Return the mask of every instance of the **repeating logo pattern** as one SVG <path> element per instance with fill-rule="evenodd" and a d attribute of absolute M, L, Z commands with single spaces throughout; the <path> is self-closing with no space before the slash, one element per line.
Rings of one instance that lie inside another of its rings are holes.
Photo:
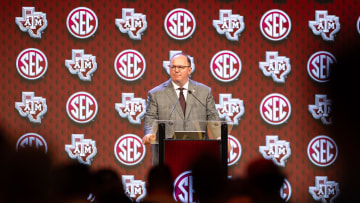
<path fill-rule="evenodd" d="M 69 117 L 69 118 L 75 122 L 80 123 L 87 123 L 94 119 L 98 111 L 98 105 L 96 99 L 90 94 L 86 92 L 77 92 L 72 95 L 69 98 L 66 105 L 66 110 Z"/>
<path fill-rule="evenodd" d="M 285 177 L 284 182 L 281 188 L 280 189 L 280 197 L 286 202 L 288 202 L 291 197 L 292 191 L 292 190 L 291 186 L 289 182 Z"/>
<path fill-rule="evenodd" d="M 240 34 L 244 31 L 245 28 L 244 17 L 237 14 L 232 14 L 232 10 L 220 9 L 219 12 L 219 20 L 213 20 L 213 25 L 219 34 L 223 35 L 224 33 L 228 40 L 234 41 L 238 41 L 239 39 Z"/>
<path fill-rule="evenodd" d="M 22 92 L 22 102 L 15 102 L 15 107 L 18 111 L 21 116 L 24 117 L 28 117 L 29 121 L 33 123 L 41 123 L 41 120 L 43 116 L 47 111 L 46 99 L 42 97 L 34 97 L 35 93 L 33 92 Z"/>
<path fill-rule="evenodd" d="M 290 157 L 291 153 L 290 143 L 284 140 L 278 140 L 278 136 L 276 135 L 272 136 L 268 135 L 270 136 L 266 136 L 266 144 L 265 146 L 261 146 L 259 147 L 259 151 L 265 159 L 272 160 L 276 165 L 280 166 L 285 167 L 286 160 Z"/>
<path fill-rule="evenodd" d="M 340 28 L 339 17 L 338 17 L 334 15 L 328 15 L 328 11 L 326 10 L 316 10 L 315 13 L 315 21 L 309 21 L 308 26 L 309 24 L 309 27 L 315 35 L 320 35 L 324 41 L 334 41 L 334 37 L 336 33 L 340 31 Z"/>
<path fill-rule="evenodd" d="M 118 54 L 115 60 L 114 65 L 115 71 L 118 76 L 122 79 L 126 81 L 133 81 L 139 79 L 144 73 L 146 69 L 146 64 L 145 59 L 141 53 L 135 50 L 130 49 L 126 50 L 125 50 Z"/>
<path fill-rule="evenodd" d="M 244 115 L 245 111 L 243 100 L 241 100 L 237 98 L 232 98 L 232 94 L 219 94 L 219 104 L 215 104 L 217 110 L 220 118 L 233 123 L 234 125 L 238 125 L 240 118 Z"/>
<path fill-rule="evenodd" d="M 140 163 L 143 159 L 145 155 L 146 151 L 146 148 L 144 144 L 143 146 L 142 140 L 141 138 L 133 134 L 126 134 L 117 139 L 117 140 L 114 147 L 114 152 L 115 156 L 119 162 L 125 165 L 131 166 Z"/>
<path fill-rule="evenodd" d="M 145 115 L 146 109 L 146 104 L 145 99 L 139 98 L 134 98 L 134 93 L 122 93 L 122 103 L 115 103 L 115 108 L 116 110 L 122 118 L 126 118 L 127 117 L 130 123 L 135 124 L 141 124 L 141 118 Z"/>
<path fill-rule="evenodd" d="M 42 151 L 46 154 L 48 150 L 48 147 L 46 142 L 44 138 L 38 134 L 36 133 L 26 133 L 18 139 L 16 146 L 16 151 L 20 151 L 24 149 L 30 148 L 34 148 L 38 150 Z"/>
<path fill-rule="evenodd" d="M 146 15 L 145 15 L 141 13 L 135 13 L 135 9 L 133 8 L 123 8 L 122 11 L 122 18 L 120 19 L 115 19 L 115 23 L 116 25 L 122 33 L 128 33 L 129 37 L 132 39 L 137 40 L 141 40 L 141 36 L 144 31 L 146 30 L 147 26 Z"/>
<path fill-rule="evenodd" d="M 96 15 L 91 9 L 84 7 L 79 7 L 74 9 L 68 14 L 66 22 L 68 31 L 70 32 L 70 34 L 77 38 L 83 39 L 88 38 L 93 35 L 96 31 L 98 27 L 98 19 Z"/>
<path fill-rule="evenodd" d="M 228 153 L 228 166 L 235 165 L 233 164 L 237 163 L 241 156 L 242 152 L 242 148 L 240 143 L 234 136 L 228 135 L 228 141 L 231 147 L 231 151 L 229 152 Z"/>
<path fill-rule="evenodd" d="M 314 200 L 319 201 L 321 201 L 323 203 L 332 203 L 333 201 L 340 193 L 339 183 L 338 183 L 334 181 L 328 181 L 328 177 L 326 176 L 315 176 L 315 186 L 310 186 L 309 188 L 309 192 L 312 196 Z"/>
<path fill-rule="evenodd" d="M 217 53 L 213 56 L 210 65 L 210 69 L 213 76 L 218 80 L 222 82 L 230 82 L 238 78 L 242 69 L 242 64 L 240 59 L 238 55 L 233 52 L 228 50 L 224 50 Z"/>
<path fill-rule="evenodd" d="M 135 202 L 141 202 L 146 195 L 147 193 L 146 189 L 145 182 L 141 180 L 136 180 L 134 179 L 134 175 L 122 175 L 122 180 L 125 192 L 125 194 L 129 197 Z"/>
<path fill-rule="evenodd" d="M 19 27 L 21 31 L 29 33 L 30 37 L 35 38 L 41 38 L 42 32 L 47 26 L 47 24 L 46 13 L 41 12 L 37 12 L 35 11 L 35 7 L 22 7 L 22 17 L 16 17 L 15 20 L 16 23 Z"/>
<path fill-rule="evenodd" d="M 272 41 L 278 41 L 283 39 L 287 37 L 289 34 L 291 30 L 291 22 L 290 18 L 284 11 L 276 9 L 274 9 L 267 11 L 262 17 L 260 23 L 260 30 L 264 37 Z"/>
<path fill-rule="evenodd" d="M 195 30 L 196 26 L 196 22 L 195 18 L 191 12 L 185 9 L 181 8 L 177 8 L 169 12 L 166 17 L 164 23 L 164 27 L 167 34 L 172 38 L 178 40 L 184 40 L 190 37 L 191 37 Z"/>
<path fill-rule="evenodd" d="M 48 62 L 46 57 L 44 53 L 38 49 L 34 48 L 29 48 L 24 50 L 18 55 L 18 56 L 16 60 L 16 67 L 19 74 L 24 78 L 30 80 L 35 80 L 40 78 L 46 73 L 48 66 Z"/>
<path fill-rule="evenodd" d="M 84 54 L 84 50 L 82 49 L 73 49 L 72 52 L 72 59 L 70 60 L 65 60 L 65 65 L 68 69 L 71 74 L 77 74 L 80 79 L 84 81 L 91 81 L 91 77 L 94 72 L 95 72 L 97 68 L 96 58 L 97 57 L 90 54 Z"/>
<path fill-rule="evenodd" d="M 291 105 L 289 101 L 284 95 L 276 93 L 273 93 L 268 95 L 261 101 L 260 108 L 260 113 L 264 121 L 272 125 L 279 125 L 287 121 L 289 118 L 291 114 Z"/>
<path fill-rule="evenodd" d="M 308 145 L 307 152 L 308 157 L 312 163 L 318 166 L 323 167 L 331 165 L 336 160 L 338 153 L 338 149 L 336 143 L 330 137 L 322 135 L 319 135 L 311 140 Z"/>
<path fill-rule="evenodd" d="M 320 119 L 323 124 L 328 125 L 332 124 L 332 100 L 328 99 L 327 100 L 327 95 L 321 94 L 316 94 L 315 97 L 315 104 L 312 104 L 308 105 L 308 109 L 309 111 L 312 115 L 314 119 Z"/>
<path fill-rule="evenodd" d="M 169 67 L 170 63 L 170 59 L 175 55 L 179 53 L 182 53 L 182 51 L 178 50 L 170 50 L 169 55 L 169 61 L 163 61 L 163 67 L 166 71 L 169 76 L 170 74 L 170 69 Z M 192 70 L 191 73 L 193 73 L 195 69 L 195 67 L 194 58 L 190 56 L 189 57 L 191 62 L 191 66 Z"/>
<path fill-rule="evenodd" d="M 325 82 L 329 81 L 330 77 L 331 71 L 336 62 L 336 60 L 334 56 L 330 53 L 325 51 L 321 51 L 314 53 L 309 59 L 307 65 L 307 70 L 310 77 L 314 80 L 318 82 Z"/>
<path fill-rule="evenodd" d="M 198 202 L 198 201 L 194 194 L 195 192 L 193 188 L 193 179 L 192 172 L 190 171 L 186 171 L 182 173 L 175 179 L 174 184 L 174 189 L 173 196 L 175 200 L 175 201 L 179 202 L 190 202 L 188 203 Z"/>
<path fill-rule="evenodd" d="M 285 83 L 285 80 L 287 76 L 291 71 L 290 59 L 284 56 L 278 56 L 278 52 L 274 51 L 266 51 L 266 61 L 264 62 L 259 62 L 259 67 L 262 71 L 264 75 L 269 77 L 271 76 L 275 83 Z"/>
<path fill-rule="evenodd" d="M 84 139 L 84 134 L 72 134 L 72 140 L 71 144 L 67 145 L 65 145 L 65 150 L 71 159 L 76 159 L 80 162 L 79 163 L 87 165 L 91 165 L 93 159 L 97 153 L 96 143 L 97 142 L 91 139 Z"/>

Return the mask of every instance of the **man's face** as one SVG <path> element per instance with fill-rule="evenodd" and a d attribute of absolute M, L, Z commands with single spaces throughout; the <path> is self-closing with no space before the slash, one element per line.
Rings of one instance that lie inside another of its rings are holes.
<path fill-rule="evenodd" d="M 178 55 L 180 56 L 177 56 L 172 60 L 170 65 L 173 66 L 185 66 L 185 68 L 170 68 L 170 76 L 173 82 L 181 87 L 187 82 L 192 69 L 189 65 L 190 65 L 187 60 L 187 57 L 182 55 Z"/>

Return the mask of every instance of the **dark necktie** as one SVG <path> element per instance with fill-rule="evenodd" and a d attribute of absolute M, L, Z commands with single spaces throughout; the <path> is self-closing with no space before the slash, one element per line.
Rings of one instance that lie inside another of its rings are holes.
<path fill-rule="evenodd" d="M 186 88 L 178 88 L 179 91 L 180 89 L 179 100 L 184 114 L 185 116 L 186 105 L 185 98 L 183 92 L 183 90 Z"/>

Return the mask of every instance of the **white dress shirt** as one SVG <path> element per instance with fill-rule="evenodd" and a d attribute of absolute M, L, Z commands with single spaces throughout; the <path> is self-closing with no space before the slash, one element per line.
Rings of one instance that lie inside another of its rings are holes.
<path fill-rule="evenodd" d="M 182 88 L 184 88 L 183 92 L 185 100 L 186 101 L 188 93 L 188 90 L 189 82 L 188 80 Z M 179 86 L 172 81 L 171 81 L 178 97 L 179 99 L 180 91 L 181 90 L 177 89 L 181 87 Z"/>

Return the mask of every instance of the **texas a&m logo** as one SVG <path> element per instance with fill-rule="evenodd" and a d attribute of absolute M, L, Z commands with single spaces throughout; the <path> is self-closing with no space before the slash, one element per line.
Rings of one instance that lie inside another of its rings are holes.
<path fill-rule="evenodd" d="M 181 8 L 177 8 L 169 12 L 166 17 L 164 23 L 164 27 L 168 35 L 172 38 L 178 40 L 183 40 L 188 38 L 192 35 L 195 30 L 196 26 L 196 23 L 195 18 L 192 13 L 185 9 Z"/>
<path fill-rule="evenodd" d="M 43 116 L 47 111 L 46 99 L 42 97 L 36 97 L 34 96 L 34 92 L 22 92 L 22 102 L 15 102 L 15 107 L 18 111 L 21 116 L 24 117 L 28 117 L 29 121 L 33 123 L 41 123 L 41 120 Z"/>
<path fill-rule="evenodd" d="M 114 65 L 115 71 L 118 76 L 122 79 L 128 81 L 133 81 L 139 79 L 144 73 L 146 69 L 146 63 L 144 58 L 142 54 L 136 50 L 128 49 L 129 50 L 125 50 L 118 54 L 115 60 Z"/>
<path fill-rule="evenodd" d="M 16 67 L 19 74 L 24 78 L 30 80 L 35 80 L 40 78 L 46 73 L 48 66 L 48 62 L 46 57 L 44 53 L 38 49 L 34 48 L 30 48 L 23 50 L 18 56 L 16 62 Z"/>
<path fill-rule="evenodd" d="M 289 182 L 285 177 L 284 182 L 281 188 L 280 189 L 280 197 L 286 202 L 288 202 L 291 197 L 292 191 L 292 190 L 291 186 Z"/>
<path fill-rule="evenodd" d="M 141 138 L 133 134 L 126 134 L 117 139 L 117 140 L 114 147 L 114 154 L 118 161 L 125 165 L 132 166 L 130 165 L 135 165 L 141 162 L 145 156 L 146 150 L 145 144 L 144 146 Z"/>
<path fill-rule="evenodd" d="M 291 30 L 291 22 L 290 18 L 284 11 L 276 9 L 274 9 L 266 12 L 262 17 L 260 23 L 260 29 L 263 36 L 270 40 L 274 41 L 278 41 L 283 39 L 288 36 Z"/>
<path fill-rule="evenodd" d="M 337 32 L 339 32 L 340 28 L 339 17 L 338 17 L 334 15 L 328 15 L 328 11 L 326 10 L 316 10 L 315 13 L 315 21 L 309 21 L 308 26 L 309 24 L 309 27 L 315 35 L 321 35 L 322 39 L 326 41 L 334 41 L 334 37 Z"/>
<path fill-rule="evenodd" d="M 21 31 L 29 33 L 30 37 L 35 38 L 41 38 L 42 31 L 47 27 L 47 24 L 46 13 L 40 12 L 35 12 L 35 7 L 22 7 L 22 17 L 16 17 L 15 20 L 16 24 L 18 25 Z"/>
<path fill-rule="evenodd" d="M 77 159 L 81 164 L 90 165 L 93 160 L 94 156 L 97 154 L 96 141 L 95 141 L 91 139 L 84 139 L 84 135 L 82 134 L 72 134 L 72 143 L 68 145 L 65 145 L 65 150 L 71 159 Z"/>
<path fill-rule="evenodd" d="M 332 100 L 328 99 L 327 100 L 327 95 L 320 94 L 316 94 L 315 97 L 315 104 L 312 104 L 308 105 L 308 109 L 309 111 L 315 119 L 320 119 L 323 124 L 327 125 L 332 124 Z"/>
<path fill-rule="evenodd" d="M 336 144 L 333 139 L 327 136 L 323 135 L 319 135 L 311 140 L 308 145 L 307 151 L 308 157 L 312 163 L 318 166 L 323 167 L 331 165 L 336 159 L 338 154 L 338 149 Z"/>
<path fill-rule="evenodd" d="M 232 10 L 219 9 L 219 20 L 213 20 L 213 25 L 219 34 L 223 35 L 224 33 L 228 40 L 234 41 L 238 41 L 240 35 L 244 30 L 245 28 L 244 17 L 237 14 L 232 14 Z"/>
<path fill-rule="evenodd" d="M 136 180 L 134 179 L 134 175 L 122 175 L 122 181 L 124 188 L 125 194 L 132 199 L 133 202 L 141 202 L 146 195 L 146 189 L 145 182 L 140 180 Z"/>
<path fill-rule="evenodd" d="M 237 163 L 241 156 L 242 152 L 242 148 L 240 143 L 234 136 L 228 135 L 228 141 L 231 147 L 231 151 L 229 152 L 228 153 L 228 166 L 235 165 L 233 164 Z"/>
<path fill-rule="evenodd" d="M 96 99 L 90 94 L 86 92 L 77 92 L 70 96 L 68 100 L 66 105 L 66 109 L 67 113 L 71 120 L 78 123 L 87 123 L 94 119 L 98 111 L 98 105 Z"/>
<path fill-rule="evenodd" d="M 145 99 L 139 98 L 134 98 L 134 93 L 122 93 L 122 103 L 115 103 L 115 108 L 116 110 L 122 118 L 126 118 L 127 117 L 131 124 L 141 124 L 141 119 L 144 115 L 146 111 L 146 104 Z"/>
<path fill-rule="evenodd" d="M 221 119 L 226 119 L 226 121 L 233 122 L 234 125 L 238 125 L 238 121 L 240 120 L 241 116 L 243 116 L 245 111 L 243 100 L 241 100 L 237 98 L 232 98 L 232 94 L 219 94 L 219 104 L 215 104 L 217 110 Z"/>
<path fill-rule="evenodd" d="M 67 17 L 66 24 L 67 24 L 67 28 L 71 35 L 72 35 L 77 38 L 84 39 L 84 38 L 88 38 L 93 35 L 96 31 L 98 26 L 98 19 L 96 15 L 91 9 L 84 7 L 79 7 L 72 10 Z"/>
<path fill-rule="evenodd" d="M 275 83 L 285 83 L 285 80 L 287 76 L 290 72 L 291 70 L 290 59 L 284 56 L 278 56 L 278 52 L 274 51 L 266 51 L 266 61 L 264 62 L 259 62 L 259 67 L 262 71 L 264 75 L 269 77 L 271 76 Z"/>
<path fill-rule="evenodd" d="M 211 61 L 210 64 L 210 69 L 213 76 L 218 80 L 222 82 L 230 82 L 238 78 L 242 69 L 242 64 L 240 59 L 238 55 L 233 52 L 228 50 L 224 50 L 217 53 L 213 56 Z"/>
<path fill-rule="evenodd" d="M 170 76 L 170 70 L 169 66 L 170 64 L 170 60 L 173 56 L 177 54 L 182 53 L 182 51 L 178 50 L 170 50 L 169 55 L 169 61 L 163 61 L 163 67 Z M 192 67 L 191 73 L 193 73 L 195 69 L 195 67 L 194 58 L 190 56 L 189 56 L 191 63 L 191 69 Z"/>
<path fill-rule="evenodd" d="M 68 69 L 71 74 L 77 74 L 80 79 L 84 81 L 91 81 L 91 77 L 97 68 L 96 58 L 97 57 L 90 54 L 84 54 L 84 50 L 82 49 L 73 49 L 72 52 L 72 59 L 70 60 L 65 60 L 65 65 Z"/>
<path fill-rule="evenodd" d="M 174 189 L 173 196 L 175 200 L 175 201 L 180 202 L 194 203 L 199 201 L 198 200 L 195 196 L 195 192 L 193 188 L 193 179 L 192 172 L 190 171 L 186 171 L 182 173 L 175 179 L 174 184 Z"/>
<path fill-rule="evenodd" d="M 259 147 L 259 151 L 265 159 L 272 160 L 276 165 L 280 166 L 285 167 L 285 163 L 288 157 L 289 158 L 291 154 L 291 152 L 290 143 L 284 140 L 278 140 L 278 136 L 274 135 L 274 136 L 267 135 L 266 138 L 266 146 L 261 146 Z"/>
<path fill-rule="evenodd" d="M 32 148 L 42 151 L 46 154 L 48 150 L 48 147 L 46 142 L 44 138 L 38 134 L 36 133 L 26 133 L 18 139 L 16 146 L 16 151 L 21 151 L 25 149 Z"/>
<path fill-rule="evenodd" d="M 261 101 L 260 108 L 260 113 L 264 121 L 272 125 L 279 125 L 287 121 L 291 114 L 291 106 L 289 101 L 284 95 L 276 93 L 273 93 L 268 95 Z"/>
<path fill-rule="evenodd" d="M 328 181 L 328 177 L 326 176 L 315 176 L 315 186 L 310 186 L 309 188 L 309 192 L 312 196 L 314 200 L 319 201 L 321 201 L 323 203 L 332 203 L 333 201 L 340 193 L 339 183 L 338 183 L 334 181 Z"/>
<path fill-rule="evenodd" d="M 307 70 L 310 77 L 317 82 L 325 82 L 329 81 L 331 72 L 331 69 L 334 68 L 336 61 L 335 57 L 330 53 L 325 51 L 321 51 L 314 53 L 309 59 L 307 65 Z"/>
<path fill-rule="evenodd" d="M 128 33 L 129 37 L 132 39 L 137 40 L 141 40 L 141 36 L 144 31 L 146 30 L 147 26 L 146 16 L 141 13 L 135 13 L 133 8 L 123 8 L 122 11 L 122 18 L 120 19 L 115 19 L 115 23 L 116 25 L 122 33 Z"/>

